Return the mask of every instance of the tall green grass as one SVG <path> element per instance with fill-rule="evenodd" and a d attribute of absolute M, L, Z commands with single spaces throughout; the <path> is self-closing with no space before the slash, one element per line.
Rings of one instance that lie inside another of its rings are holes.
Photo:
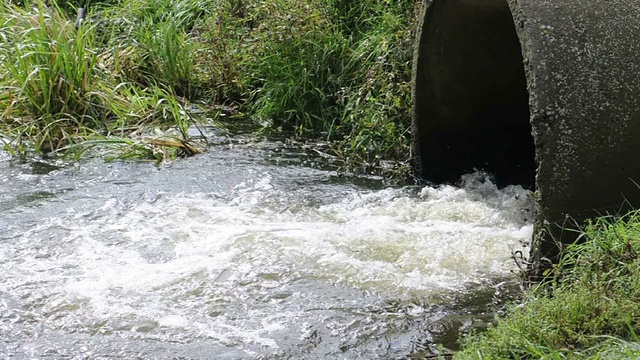
<path fill-rule="evenodd" d="M 510 313 L 484 334 L 476 335 L 467 340 L 462 351 L 455 358 L 462 359 L 555 359 L 573 358 L 606 359 L 640 358 L 640 248 L 640 212 L 636 211 L 618 219 L 608 217 L 597 219 L 586 227 L 580 243 L 569 246 L 549 284 L 544 284 L 530 292 L 522 305 L 512 307 Z"/>
<path fill-rule="evenodd" d="M 122 80 L 131 81 L 146 87 L 160 85 L 171 88 L 177 95 L 192 98 L 197 97 L 196 82 L 192 75 L 194 71 L 194 37 L 190 32 L 197 19 L 209 16 L 209 2 L 189 0 L 184 1 L 166 0 L 153 1 L 147 0 L 135 0 L 116 6 L 109 5 L 97 9 L 103 19 L 102 23 L 109 35 L 104 44 L 111 50 L 115 73 L 122 76 Z"/>
<path fill-rule="evenodd" d="M 210 59 L 210 72 L 203 75 L 216 91 L 211 95 L 216 99 L 237 104 L 271 132 L 281 132 L 303 139 L 316 139 L 330 142 L 335 153 L 358 163 L 375 165 L 382 159 L 406 160 L 408 151 L 411 98 L 410 85 L 412 50 L 418 1 L 371 0 L 356 2 L 311 0 L 291 1 L 227 1 L 217 0 L 217 16 L 197 24 L 195 28 L 204 44 L 211 45 L 199 54 Z"/>
<path fill-rule="evenodd" d="M 1 131 L 10 142 L 6 147 L 15 152 L 24 152 L 30 147 L 39 152 L 47 152 L 59 150 L 78 150 L 82 144 L 91 144 L 95 138 L 115 136 L 135 136 L 136 131 L 146 125 L 180 128 L 179 134 L 186 135 L 185 124 L 188 115 L 183 110 L 185 106 L 178 99 L 176 93 L 178 89 L 176 76 L 164 84 L 156 84 L 153 77 L 145 78 L 149 86 L 143 86 L 120 73 L 112 51 L 104 46 L 112 39 L 107 27 L 101 27 L 102 23 L 90 23 L 76 28 L 75 19 L 55 4 L 47 4 L 43 1 L 25 2 L 21 6 L 3 2 L 0 11 L 1 34 L 3 41 L 0 47 L 0 58 L 5 66 L 0 74 L 0 88 L 3 94 L 0 98 Z M 180 49 L 164 50 L 175 45 L 171 36 L 164 36 L 162 45 L 155 46 L 160 51 L 179 53 Z M 187 71 L 180 62 L 171 62 L 169 72 Z"/>
<path fill-rule="evenodd" d="M 406 161 L 408 150 L 411 57 L 417 0 L 367 0 L 356 2 L 337 0 L 148 0 L 85 2 L 88 17 L 80 28 L 74 28 L 75 11 L 72 1 L 4 1 L 0 12 L 0 57 L 8 66 L 0 71 L 2 132 L 9 133 L 22 144 L 31 141 L 37 151 L 65 149 L 92 136 L 127 135 L 125 129 L 143 126 L 172 126 L 184 123 L 180 111 L 169 111 L 167 116 L 158 116 L 157 104 L 185 108 L 187 102 L 198 102 L 212 108 L 223 106 L 245 113 L 250 120 L 259 123 L 270 133 L 328 142 L 336 155 L 371 168 L 384 159 Z"/>
<path fill-rule="evenodd" d="M 6 96 L 0 100 L 0 110 L 4 116 L 4 121 L 16 126 L 27 137 L 34 140 L 36 149 L 45 148 L 57 148 L 63 140 L 86 128 L 99 128 L 104 122 L 104 114 L 98 105 L 92 90 L 96 77 L 94 73 L 97 62 L 97 54 L 90 48 L 96 34 L 91 27 L 75 29 L 73 23 L 64 17 L 59 8 L 48 8 L 40 1 L 35 9 L 26 9 L 5 3 L 0 13 L 0 20 L 3 24 L 2 31 L 3 43 L 0 47 L 0 54 L 5 64 L 1 87 Z"/>
<path fill-rule="evenodd" d="M 350 43 L 325 16 L 321 8 L 305 1 L 297 2 L 278 0 L 264 5 L 265 20 L 257 28 L 256 34 L 264 45 L 258 49 L 256 61 L 251 66 L 260 83 L 252 95 L 255 101 L 250 104 L 254 115 L 274 127 L 301 135 L 328 132 L 335 123 L 340 120 L 342 112 L 337 103 L 341 99 L 340 89 L 354 80 L 349 78 L 353 71 L 348 68 L 349 48 Z M 297 14 L 296 18 L 290 15 Z"/>

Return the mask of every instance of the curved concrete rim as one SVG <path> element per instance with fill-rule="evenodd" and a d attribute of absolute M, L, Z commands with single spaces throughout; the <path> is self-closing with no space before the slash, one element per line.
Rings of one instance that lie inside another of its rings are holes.
<path fill-rule="evenodd" d="M 478 169 L 493 173 L 498 185 L 521 184 L 535 190 L 535 210 L 534 239 L 531 257 L 538 266 L 544 257 L 556 259 L 560 244 L 574 241 L 577 233 L 563 230 L 564 226 L 574 226 L 591 217 L 619 213 L 640 205 L 640 163 L 635 156 L 640 152 L 640 105 L 640 23 L 640 0 L 437 0 L 428 0 L 423 3 L 415 49 L 413 83 L 413 151 L 419 176 L 433 183 L 455 183 L 460 175 Z"/>

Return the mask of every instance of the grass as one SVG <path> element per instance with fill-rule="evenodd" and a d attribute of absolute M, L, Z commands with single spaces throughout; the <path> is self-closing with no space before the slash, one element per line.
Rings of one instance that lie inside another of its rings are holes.
<path fill-rule="evenodd" d="M 512 306 L 508 315 L 485 333 L 473 335 L 465 341 L 462 351 L 456 355 L 455 359 L 607 359 L 640 358 L 640 339 L 638 335 L 640 328 L 640 211 L 636 211 L 618 219 L 607 217 L 598 219 L 588 224 L 579 242 L 568 247 L 556 271 L 551 274 L 548 281 L 531 290 L 522 304 Z"/>
<path fill-rule="evenodd" d="M 260 59 L 249 66 L 263 84 L 252 93 L 252 113 L 269 124 L 270 128 L 281 129 L 301 137 L 318 137 L 335 142 L 335 152 L 344 158 L 351 158 L 359 163 L 372 164 L 381 158 L 402 159 L 407 154 L 408 144 L 407 130 L 410 122 L 410 79 L 415 1 L 366 1 L 353 5 L 340 1 L 274 1 L 266 5 L 264 23 L 270 28 L 264 29 L 257 25 L 260 42 L 267 45 L 256 50 Z M 291 18 L 291 13 L 303 16 Z"/>
<path fill-rule="evenodd" d="M 188 143 L 186 128 L 191 120 L 184 110 L 187 105 L 187 101 L 181 101 L 175 93 L 174 83 L 156 84 L 153 77 L 146 78 L 147 86 L 127 78 L 120 70 L 111 50 L 103 47 L 109 38 L 101 24 L 88 24 L 77 27 L 67 11 L 54 4 L 47 5 L 42 1 L 17 5 L 4 1 L 0 9 L 1 35 L 4 41 L 0 46 L 0 57 L 6 65 L 0 74 L 0 86 L 3 94 L 0 98 L 1 134 L 11 140 L 3 146 L 16 154 L 24 154 L 31 149 L 43 153 L 62 151 L 75 155 L 84 153 L 88 147 L 93 147 L 96 139 L 123 137 L 119 143 L 130 143 L 148 127 L 178 128 L 183 143 Z M 146 152 L 136 152 L 143 158 L 150 158 Z M 124 150 L 123 157 L 127 157 L 129 152 Z M 135 143 L 145 141 L 138 138 Z"/>
<path fill-rule="evenodd" d="M 267 1 L 263 0 L 151 0 L 80 2 L 88 14 L 81 27 L 75 27 L 76 3 L 63 1 L 3 1 L 0 7 L 0 59 L 7 66 L 0 70 L 0 135 L 11 140 L 7 146 L 15 152 L 64 152 L 97 139 L 119 137 L 126 143 L 151 128 L 182 128 L 193 121 L 184 110 L 195 102 L 212 109 L 218 107 L 233 108 L 270 134 L 329 143 L 334 155 L 366 169 L 376 168 L 385 159 L 401 163 L 408 160 L 411 59 L 418 0 L 369 0 L 358 2 L 334 0 Z"/>
<path fill-rule="evenodd" d="M 50 11 L 40 2 L 35 10 L 28 10 L 5 3 L 2 12 L 2 36 L 5 40 L 0 50 L 1 57 L 6 65 L 2 78 L 2 90 L 5 94 L 0 105 L 5 123 L 19 128 L 22 135 L 34 140 L 36 151 L 45 148 L 57 148 L 62 140 L 86 128 L 95 128 L 99 126 L 102 116 L 95 105 L 91 90 L 95 78 L 94 73 L 97 57 L 87 46 L 93 39 L 94 33 L 91 28 L 76 30 L 73 25 L 63 18 L 62 12 L 57 9 Z"/>

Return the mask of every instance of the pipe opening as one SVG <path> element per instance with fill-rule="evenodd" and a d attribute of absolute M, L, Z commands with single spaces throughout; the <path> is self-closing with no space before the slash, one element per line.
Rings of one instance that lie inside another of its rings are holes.
<path fill-rule="evenodd" d="M 416 147 L 419 153 L 423 178 L 434 183 L 456 183 L 462 174 L 483 170 L 495 176 L 498 187 L 516 183 L 533 189 L 535 185 L 535 149 L 531 130 L 527 86 L 520 43 L 509 7 L 505 0 L 434 0 L 427 12 L 419 45 L 414 84 Z"/>

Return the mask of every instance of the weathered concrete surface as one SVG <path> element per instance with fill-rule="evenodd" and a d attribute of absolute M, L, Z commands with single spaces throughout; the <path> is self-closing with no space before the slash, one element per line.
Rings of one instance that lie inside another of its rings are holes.
<path fill-rule="evenodd" d="M 640 183 L 640 34 L 640 0 L 430 0 L 424 2 L 414 61 L 414 150 L 422 177 L 433 182 L 455 182 L 461 174 L 477 168 L 494 173 L 501 184 L 516 183 L 536 186 L 536 220 L 532 257 L 538 264 L 541 257 L 558 255 L 554 240 L 571 241 L 576 237 L 561 231 L 560 226 L 599 215 L 617 213 L 631 206 L 640 207 L 640 190 L 634 181 Z"/>

